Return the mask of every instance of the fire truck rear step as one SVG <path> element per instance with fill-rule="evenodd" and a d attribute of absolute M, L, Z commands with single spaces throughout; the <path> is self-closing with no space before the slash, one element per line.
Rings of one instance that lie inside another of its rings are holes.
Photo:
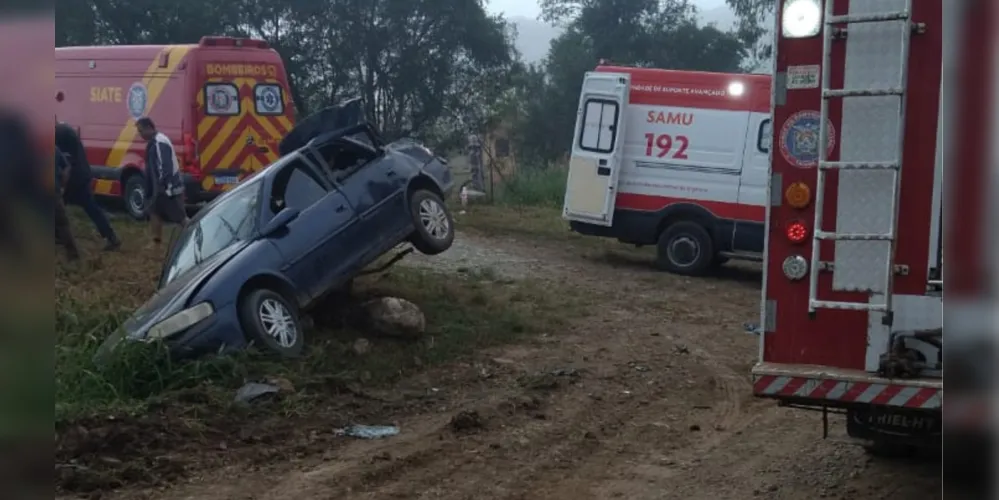
<path fill-rule="evenodd" d="M 899 162 L 840 162 L 826 161 L 819 163 L 818 168 L 825 170 L 895 170 L 900 168 Z"/>
<path fill-rule="evenodd" d="M 796 400 L 818 405 L 844 406 L 873 404 L 922 410 L 938 410 L 942 407 L 943 383 L 941 378 L 924 377 L 892 379 L 875 375 L 862 370 L 843 369 L 826 366 L 790 364 L 759 363 L 752 368 L 753 388 L 754 394 L 759 397 Z"/>
<path fill-rule="evenodd" d="M 827 17 L 826 25 L 831 26 L 839 24 L 846 24 L 869 23 L 905 20 L 909 19 L 910 15 L 909 9 L 902 11 L 881 13 L 865 14 L 831 16 Z"/>
<path fill-rule="evenodd" d="M 818 309 L 850 309 L 884 313 L 883 323 L 889 325 L 893 322 L 892 303 L 894 284 L 894 260 L 898 220 L 906 113 L 905 104 L 906 86 L 908 79 L 910 44 L 913 31 L 911 17 L 913 0 L 905 0 L 903 9 L 893 12 L 835 15 L 832 1 L 825 2 L 825 28 L 823 32 L 823 60 L 821 76 L 821 96 L 818 145 L 827 144 L 830 136 L 827 123 L 830 117 L 830 100 L 834 98 L 849 98 L 883 96 L 895 96 L 899 98 L 898 129 L 897 135 L 898 157 L 889 161 L 866 161 L 830 162 L 828 158 L 829 151 L 824 147 L 817 147 L 819 168 L 817 172 L 811 262 L 818 262 L 820 258 L 820 246 L 822 241 L 884 241 L 887 268 L 885 272 L 885 281 L 880 292 L 884 298 L 882 303 L 827 301 L 818 299 L 818 273 L 810 272 L 808 310 L 813 317 Z M 830 89 L 833 45 L 838 35 L 834 26 L 845 24 L 897 22 L 904 21 L 904 29 L 900 29 L 901 58 L 897 85 L 885 88 L 861 89 Z M 865 170 L 891 170 L 893 179 L 891 195 L 891 217 L 888 232 L 865 234 L 823 230 L 824 199 L 828 171 L 833 170 Z"/>
<path fill-rule="evenodd" d="M 891 88 L 875 89 L 824 89 L 822 93 L 823 98 L 828 99 L 835 98 L 858 97 L 896 96 L 900 97 L 904 95 L 904 88 L 896 87 Z"/>

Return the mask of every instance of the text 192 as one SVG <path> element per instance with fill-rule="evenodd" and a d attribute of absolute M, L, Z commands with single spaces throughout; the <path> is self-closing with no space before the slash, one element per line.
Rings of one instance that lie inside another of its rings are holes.
<path fill-rule="evenodd" d="M 668 134 L 663 134 L 657 135 L 650 133 L 645 134 L 646 142 L 646 156 L 655 156 L 659 158 L 663 158 L 672 153 L 671 158 L 678 159 L 689 159 L 686 153 L 689 143 L 688 137 L 682 135 L 672 136 Z"/>

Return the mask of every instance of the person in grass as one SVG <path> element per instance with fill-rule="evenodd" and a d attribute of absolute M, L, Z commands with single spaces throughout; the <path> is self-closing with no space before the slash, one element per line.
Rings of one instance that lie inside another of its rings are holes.
<path fill-rule="evenodd" d="M 79 260 L 80 254 L 71 230 L 63 201 L 63 195 L 70 178 L 70 168 L 68 160 L 59 148 L 55 146 L 55 156 L 54 160 L 55 170 L 54 176 L 55 190 L 54 196 L 55 236 L 56 243 L 62 245 L 65 249 L 69 260 Z"/>
<path fill-rule="evenodd" d="M 146 160 L 147 177 L 151 185 L 147 186 L 152 198 L 147 205 L 151 221 L 152 245 L 157 247 L 162 241 L 163 222 L 186 226 L 189 221 L 185 211 L 183 195 L 184 187 L 175 150 L 169 137 L 157 131 L 155 124 L 149 117 L 143 117 L 136 121 L 136 127 L 140 136 L 147 141 Z"/>
<path fill-rule="evenodd" d="M 83 209 L 105 241 L 105 251 L 118 250 L 122 245 L 116 233 L 110 223 L 107 216 L 95 199 L 91 190 L 92 172 L 86 156 L 85 148 L 76 130 L 68 124 L 63 122 L 57 122 L 55 130 L 55 144 L 67 158 L 69 167 L 68 180 L 66 184 L 63 199 L 65 205 L 76 205 Z"/>

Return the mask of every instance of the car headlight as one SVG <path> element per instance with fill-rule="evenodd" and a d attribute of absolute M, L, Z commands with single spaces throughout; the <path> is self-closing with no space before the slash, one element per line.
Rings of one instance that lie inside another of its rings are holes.
<path fill-rule="evenodd" d="M 822 19 L 822 9 L 821 0 L 785 0 L 781 16 L 782 34 L 785 38 L 806 38 L 820 34 Z"/>
<path fill-rule="evenodd" d="M 144 340 L 149 341 L 153 341 L 165 339 L 178 333 L 211 316 L 214 312 L 212 305 L 206 301 L 189 308 L 181 311 L 156 324 L 150 328 Z"/>

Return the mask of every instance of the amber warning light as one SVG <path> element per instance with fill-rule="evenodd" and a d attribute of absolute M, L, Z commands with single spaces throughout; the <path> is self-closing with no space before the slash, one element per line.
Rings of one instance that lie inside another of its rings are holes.
<path fill-rule="evenodd" d="M 794 182 L 785 190 L 785 198 L 789 206 L 798 209 L 802 209 L 808 206 L 811 200 L 811 193 L 809 188 L 804 182 Z"/>
<path fill-rule="evenodd" d="M 789 241 L 796 244 L 799 244 L 804 242 L 808 236 L 809 232 L 808 227 L 804 222 L 796 220 L 789 223 L 786 227 L 786 234 Z"/>

